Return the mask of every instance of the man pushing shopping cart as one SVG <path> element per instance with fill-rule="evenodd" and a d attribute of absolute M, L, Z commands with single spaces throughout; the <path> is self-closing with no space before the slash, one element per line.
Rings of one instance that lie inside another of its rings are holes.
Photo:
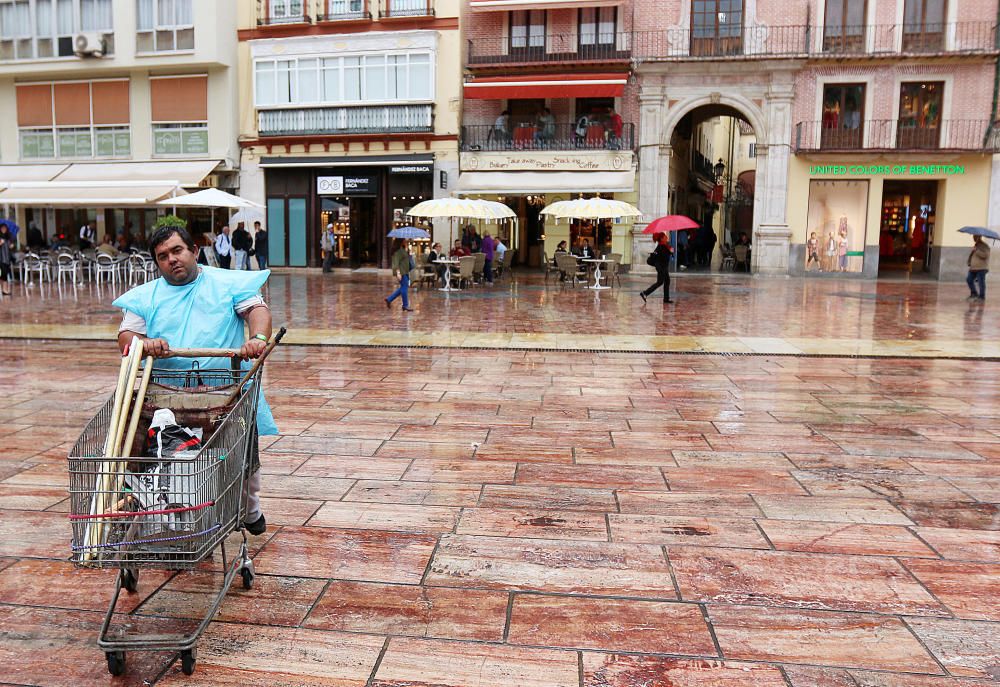
<path fill-rule="evenodd" d="M 283 335 L 284 328 L 272 339 L 271 313 L 260 293 L 270 271 L 232 271 L 197 265 L 197 249 L 188 232 L 178 227 L 162 227 L 151 236 L 150 249 L 162 277 L 128 291 L 112 303 L 125 311 L 117 339 L 123 355 L 116 392 L 87 426 L 69 456 L 73 560 L 83 566 L 121 569 L 113 597 L 98 640 L 113 675 L 123 674 L 127 650 L 177 650 L 180 654 L 184 673 L 194 672 L 195 644 L 218 610 L 236 574 L 241 575 L 244 588 L 251 588 L 255 572 L 248 554 L 246 534 L 262 535 L 267 525 L 260 507 L 259 436 L 278 434 L 273 417 L 260 389 L 261 364 Z M 225 574 L 221 588 L 197 630 L 189 635 L 130 636 L 108 632 L 121 590 L 136 591 L 139 568 L 191 569 L 214 552 L 220 546 Z M 225 538 L 236 529 L 243 535 L 239 556 L 228 558 Z"/>

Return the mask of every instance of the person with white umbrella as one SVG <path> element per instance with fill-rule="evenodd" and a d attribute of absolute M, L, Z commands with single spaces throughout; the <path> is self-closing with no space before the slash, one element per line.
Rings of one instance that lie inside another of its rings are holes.
<path fill-rule="evenodd" d="M 214 245 L 220 268 L 229 269 L 231 260 L 232 245 L 230 237 L 230 231 L 228 225 L 222 227 L 220 234 L 216 237 Z"/>

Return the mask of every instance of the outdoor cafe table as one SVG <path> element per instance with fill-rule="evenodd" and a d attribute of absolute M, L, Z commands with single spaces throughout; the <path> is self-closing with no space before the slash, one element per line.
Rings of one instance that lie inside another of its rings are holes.
<path fill-rule="evenodd" d="M 601 290 L 608 289 L 611 287 L 607 286 L 601 285 L 600 281 L 601 277 L 601 265 L 612 262 L 614 261 L 604 258 L 589 258 L 581 260 L 581 262 L 592 263 L 595 265 L 594 275 L 595 283 L 587 288 L 595 290 Z"/>
<path fill-rule="evenodd" d="M 440 258 L 431 262 L 435 264 L 445 265 L 446 269 L 444 270 L 445 276 L 445 286 L 439 290 L 447 292 L 461 290 L 459 287 L 451 287 L 451 272 L 450 267 L 459 264 L 459 260 L 454 258 Z"/>

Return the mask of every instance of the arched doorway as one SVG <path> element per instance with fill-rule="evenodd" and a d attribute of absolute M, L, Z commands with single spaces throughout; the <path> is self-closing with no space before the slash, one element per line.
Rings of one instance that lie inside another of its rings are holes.
<path fill-rule="evenodd" d="M 686 215 L 701 224 L 700 229 L 678 233 L 674 238 L 677 269 L 691 271 L 750 270 L 754 229 L 754 200 L 757 159 L 757 135 L 751 120 L 735 107 L 720 102 L 696 105 L 679 114 L 670 132 L 670 158 L 667 176 L 667 212 Z"/>

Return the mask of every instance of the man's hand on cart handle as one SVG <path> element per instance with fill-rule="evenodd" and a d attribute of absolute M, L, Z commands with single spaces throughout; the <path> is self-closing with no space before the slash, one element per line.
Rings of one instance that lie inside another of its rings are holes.
<path fill-rule="evenodd" d="M 257 359 L 262 355 L 267 348 L 268 341 L 260 338 L 251 338 L 240 348 L 239 355 L 243 360 Z"/>
<path fill-rule="evenodd" d="M 143 339 L 143 345 L 145 356 L 152 356 L 156 358 L 164 357 L 170 354 L 170 346 L 166 340 L 157 338 L 158 339 Z"/>

